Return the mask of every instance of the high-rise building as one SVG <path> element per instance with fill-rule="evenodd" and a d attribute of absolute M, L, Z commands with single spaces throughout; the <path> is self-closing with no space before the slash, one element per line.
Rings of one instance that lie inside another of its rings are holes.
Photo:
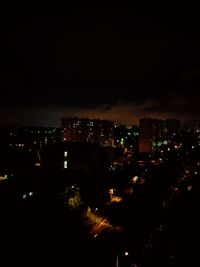
<path fill-rule="evenodd" d="M 139 146 L 139 153 L 151 153 L 157 148 L 163 144 L 167 144 L 167 130 L 165 121 L 163 120 L 149 118 L 140 119 L 139 125 L 140 127 Z"/>
<path fill-rule="evenodd" d="M 149 117 L 149 119 L 140 119 L 139 124 L 140 129 L 139 142 L 139 153 L 150 153 L 152 150 L 152 121 Z"/>
<path fill-rule="evenodd" d="M 84 173 L 91 173 L 95 172 L 99 173 L 108 169 L 113 161 L 114 155 L 114 148 L 109 146 L 102 146 L 98 144 L 87 142 L 61 142 L 63 143 L 47 146 L 42 150 L 41 157 L 41 164 L 45 169 L 60 170 L 62 169 L 68 171 L 72 170 L 77 171 L 81 171 Z"/>
<path fill-rule="evenodd" d="M 172 137 L 174 133 L 176 133 L 179 129 L 180 131 L 181 125 L 180 120 L 176 119 L 167 119 L 166 121 L 167 133 L 168 137 Z"/>
<path fill-rule="evenodd" d="M 113 132 L 114 128 L 114 124 L 112 121 L 96 119 L 95 119 L 71 117 L 69 118 L 63 118 L 62 121 L 62 141 L 82 142 L 83 141 L 94 143 L 98 143 L 102 145 L 113 146 L 114 142 L 114 134 Z"/>

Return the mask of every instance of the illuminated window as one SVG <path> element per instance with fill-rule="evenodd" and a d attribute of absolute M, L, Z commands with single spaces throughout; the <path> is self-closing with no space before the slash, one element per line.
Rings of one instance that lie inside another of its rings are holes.
<path fill-rule="evenodd" d="M 4 180 L 8 179 L 8 176 L 6 175 L 4 176 L 0 176 L 0 181 L 3 180 Z"/>
<path fill-rule="evenodd" d="M 64 169 L 68 168 L 67 167 L 67 161 L 64 161 Z"/>
<path fill-rule="evenodd" d="M 65 151 L 64 152 L 64 157 L 67 157 L 67 153 L 69 152 Z"/>

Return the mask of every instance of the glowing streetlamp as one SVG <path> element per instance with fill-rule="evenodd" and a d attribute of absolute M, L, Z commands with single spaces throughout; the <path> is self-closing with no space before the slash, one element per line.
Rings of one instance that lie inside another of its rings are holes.
<path fill-rule="evenodd" d="M 99 208 L 95 208 L 95 224 L 96 222 L 96 213 L 98 209 Z"/>

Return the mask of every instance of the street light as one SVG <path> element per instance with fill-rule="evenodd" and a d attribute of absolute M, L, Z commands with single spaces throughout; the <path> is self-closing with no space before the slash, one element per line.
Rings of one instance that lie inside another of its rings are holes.
<path fill-rule="evenodd" d="M 127 262 L 128 264 L 127 260 L 130 258 L 127 258 L 125 259 L 122 255 L 121 253 L 121 257 L 119 252 L 116 257 L 116 267 L 120 267 L 121 265 L 120 266 L 121 259 Z M 126 252 L 125 250 L 124 255 L 127 257 L 129 256 L 129 252 L 127 251 Z M 133 263 L 129 262 L 130 267 L 131 266 L 132 267 L 132 265 L 130 265 L 131 264 Z M 133 264 L 133 265 L 133 267 L 137 267 L 137 266 Z"/>
<path fill-rule="evenodd" d="M 98 209 L 99 208 L 95 208 L 95 224 L 96 222 L 96 212 Z"/>
<path fill-rule="evenodd" d="M 120 267 L 119 264 L 119 255 L 117 253 L 116 263 L 116 267 Z"/>

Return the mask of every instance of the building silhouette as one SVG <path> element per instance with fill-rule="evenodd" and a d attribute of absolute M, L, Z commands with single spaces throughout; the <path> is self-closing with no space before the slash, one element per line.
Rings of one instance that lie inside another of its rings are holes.
<path fill-rule="evenodd" d="M 173 134 L 179 130 L 181 125 L 179 120 L 177 119 L 172 119 L 164 120 L 149 118 L 142 118 L 144 119 L 140 119 L 139 124 L 140 129 L 139 144 L 139 153 L 152 153 L 159 149 L 162 145 L 167 145 L 170 140 L 171 136 L 173 136 Z"/>
<path fill-rule="evenodd" d="M 180 130 L 181 126 L 180 120 L 176 119 L 168 119 L 166 120 L 167 134 L 169 138 L 173 136 L 173 134 Z"/>
<path fill-rule="evenodd" d="M 140 128 L 139 145 L 139 153 L 151 153 L 158 147 L 167 142 L 167 130 L 165 121 L 163 120 L 148 118 L 143 118 L 145 119 L 140 119 L 139 124 Z"/>

